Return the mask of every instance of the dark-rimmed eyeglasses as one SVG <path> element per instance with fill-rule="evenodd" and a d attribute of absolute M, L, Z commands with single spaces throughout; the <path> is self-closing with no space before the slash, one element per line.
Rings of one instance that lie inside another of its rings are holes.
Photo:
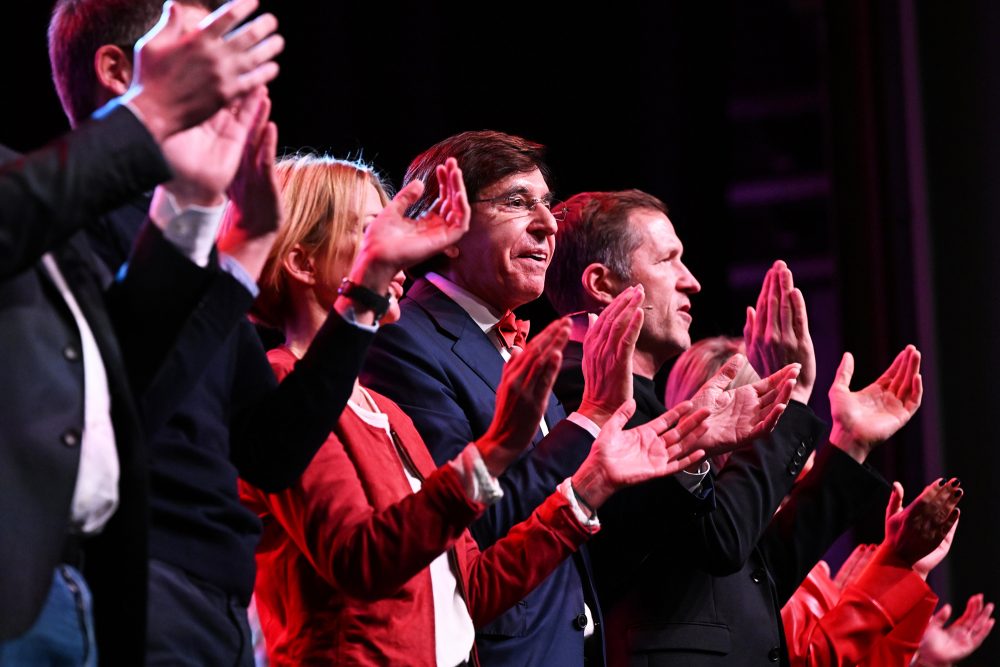
<path fill-rule="evenodd" d="M 469 203 L 488 203 L 504 211 L 522 215 L 526 215 L 534 211 L 536 206 L 541 205 L 553 215 L 557 222 L 562 221 L 565 217 L 567 208 L 562 202 L 555 200 L 551 194 L 536 198 L 530 198 L 520 193 L 506 193 L 495 197 L 473 200 Z"/>

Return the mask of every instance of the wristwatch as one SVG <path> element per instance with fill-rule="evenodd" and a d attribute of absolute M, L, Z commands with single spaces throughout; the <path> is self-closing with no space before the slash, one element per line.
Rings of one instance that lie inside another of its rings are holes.
<path fill-rule="evenodd" d="M 364 309 L 373 311 L 376 321 L 380 320 L 388 311 L 390 304 L 390 294 L 382 295 L 364 286 L 355 283 L 345 277 L 342 281 L 337 291 L 338 295 L 344 296 L 359 305 L 364 307 Z"/>

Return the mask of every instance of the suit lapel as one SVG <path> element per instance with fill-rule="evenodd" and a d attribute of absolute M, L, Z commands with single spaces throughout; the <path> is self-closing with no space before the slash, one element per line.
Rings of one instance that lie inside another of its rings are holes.
<path fill-rule="evenodd" d="M 461 307 L 426 279 L 420 277 L 405 295 L 422 308 L 434 321 L 439 328 L 455 341 L 452 347 L 453 353 L 476 374 L 480 377 L 495 395 L 498 390 L 504 366 L 504 360 L 490 339 Z M 546 424 L 550 430 L 565 417 L 565 413 L 553 394 L 549 399 L 545 415 Z M 543 437 L 540 428 L 533 438 L 533 445 L 537 444 Z"/>
<path fill-rule="evenodd" d="M 452 350 L 475 374 L 481 378 L 494 394 L 497 392 L 504 365 L 503 358 L 488 337 L 462 308 L 426 279 L 422 278 L 416 281 L 407 294 L 407 298 L 411 299 L 425 311 L 434 321 L 438 328 L 447 334 L 454 342 Z"/>

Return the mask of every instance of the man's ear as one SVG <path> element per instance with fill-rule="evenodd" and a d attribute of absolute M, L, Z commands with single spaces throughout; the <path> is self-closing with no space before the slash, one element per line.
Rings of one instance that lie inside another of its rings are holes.
<path fill-rule="evenodd" d="M 284 257 L 282 264 L 288 276 L 296 281 L 306 285 L 317 285 L 319 278 L 315 263 L 311 254 L 299 244 L 296 244 Z"/>
<path fill-rule="evenodd" d="M 115 45 L 106 44 L 99 47 L 94 57 L 94 67 L 97 80 L 100 90 L 100 98 L 109 100 L 125 93 L 131 84 L 133 73 L 133 65 L 130 57 L 123 49 Z"/>
<path fill-rule="evenodd" d="M 612 270 L 600 263 L 592 263 L 585 268 L 581 277 L 583 289 L 588 300 L 606 307 L 624 288 L 622 282 Z"/>

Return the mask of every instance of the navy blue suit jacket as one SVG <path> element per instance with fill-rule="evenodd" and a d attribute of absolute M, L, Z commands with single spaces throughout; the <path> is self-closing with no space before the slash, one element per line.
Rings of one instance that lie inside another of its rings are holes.
<path fill-rule="evenodd" d="M 392 398 L 411 417 L 438 465 L 455 457 L 470 442 L 485 434 L 492 420 L 504 361 L 497 349 L 470 316 L 426 279 L 418 279 L 401 302 L 401 322 L 381 328 L 369 352 L 362 374 L 362 383 Z M 586 598 L 601 631 L 600 615 L 584 550 L 565 563 L 527 597 L 495 621 L 479 629 L 476 646 L 483 665 L 565 666 L 584 664 L 582 615 Z M 593 440 L 588 432 L 567 420 L 561 406 L 552 397 L 545 418 L 551 432 L 543 438 L 539 430 L 530 449 L 499 479 L 505 495 L 470 529 L 480 546 L 486 548 L 523 520 L 586 458 Z"/>

